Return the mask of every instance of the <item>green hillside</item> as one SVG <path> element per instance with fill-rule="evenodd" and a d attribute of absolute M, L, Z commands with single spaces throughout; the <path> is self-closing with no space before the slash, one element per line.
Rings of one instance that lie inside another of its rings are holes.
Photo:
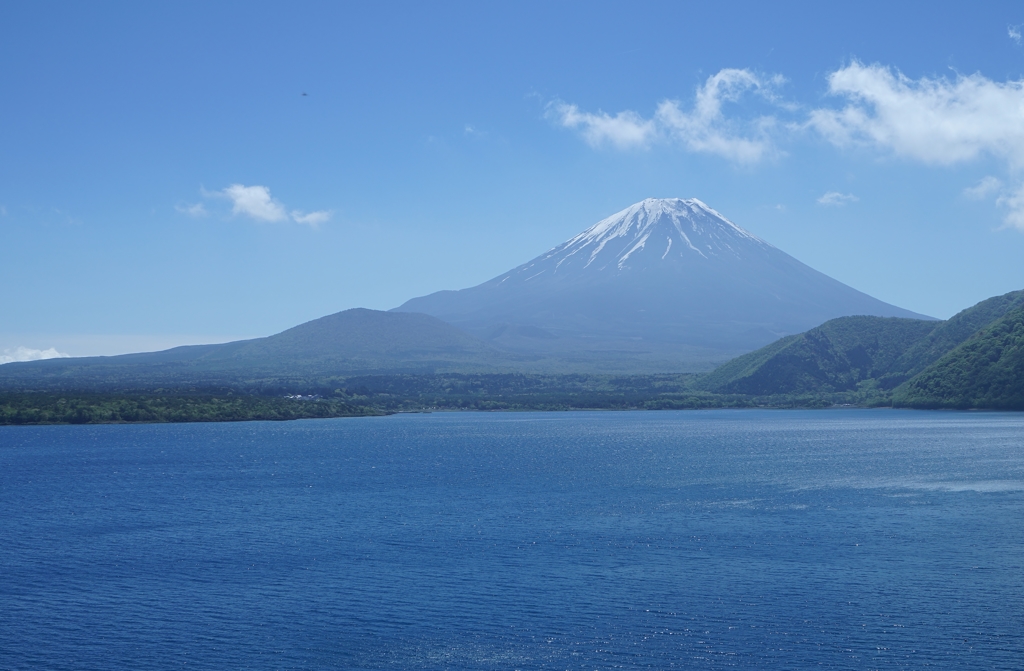
<path fill-rule="evenodd" d="M 1015 291 L 983 301 L 942 322 L 874 317 L 850 317 L 835 319 L 802 334 L 788 337 L 726 363 L 699 381 L 695 386 L 706 392 L 776 398 L 794 396 L 846 394 L 844 402 L 939 408 L 1024 408 L 1024 354 L 1021 350 L 1021 325 L 1024 318 L 1024 291 Z"/>
<path fill-rule="evenodd" d="M 936 326 L 932 332 L 905 351 L 893 365 L 889 373 L 881 377 L 879 381 L 881 388 L 892 389 L 937 361 L 942 357 L 991 323 L 1024 304 L 1024 291 L 1015 291 L 1003 295 L 990 298 L 964 310 Z"/>
<path fill-rule="evenodd" d="M 892 403 L 898 406 L 928 408 L 971 408 L 1024 410 L 1024 306 L 1015 309 L 985 327 L 913 378 L 895 389 Z"/>
<path fill-rule="evenodd" d="M 912 346 L 926 337 L 937 326 L 935 321 L 896 318 L 857 316 L 833 319 L 816 328 L 801 334 L 784 338 L 766 347 L 728 362 L 703 379 L 699 387 L 717 393 L 757 395 L 797 394 L 819 392 L 834 392 L 854 390 L 863 381 L 877 378 L 891 371 L 894 364 Z"/>

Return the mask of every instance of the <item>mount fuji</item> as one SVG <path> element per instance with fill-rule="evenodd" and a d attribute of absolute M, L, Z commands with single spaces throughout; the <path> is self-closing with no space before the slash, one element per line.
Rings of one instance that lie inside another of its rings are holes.
<path fill-rule="evenodd" d="M 743 229 L 698 199 L 646 199 L 602 220 L 580 234 L 532 260 L 475 287 L 456 291 L 442 291 L 407 301 L 394 311 L 427 313 L 504 348 L 524 355 L 582 362 L 621 362 L 624 369 L 700 369 L 762 346 L 785 335 L 803 332 L 835 317 L 854 315 L 931 319 L 873 298 L 817 271 Z"/>

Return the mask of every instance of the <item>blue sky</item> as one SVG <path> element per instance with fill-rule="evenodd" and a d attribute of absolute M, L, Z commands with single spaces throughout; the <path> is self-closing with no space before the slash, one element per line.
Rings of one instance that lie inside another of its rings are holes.
<path fill-rule="evenodd" d="M 1018 3 L 847 3 L 597 3 L 4 3 L 0 15 L 0 357 L 25 358 L 46 350 L 76 355 L 113 353 L 262 335 L 353 306 L 389 309 L 416 295 L 478 284 L 545 251 L 608 215 L 646 197 L 698 197 L 740 225 L 813 267 L 880 299 L 942 318 L 989 296 L 1024 287 L 1024 7 Z"/>

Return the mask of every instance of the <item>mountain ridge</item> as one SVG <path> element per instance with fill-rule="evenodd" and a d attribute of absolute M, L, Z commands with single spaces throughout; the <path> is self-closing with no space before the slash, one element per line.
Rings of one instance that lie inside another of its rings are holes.
<path fill-rule="evenodd" d="M 243 377 L 296 377 L 364 373 L 377 371 L 432 372 L 459 367 L 469 370 L 490 370 L 499 365 L 510 366 L 513 360 L 491 345 L 431 316 L 417 313 L 396 313 L 355 308 L 312 320 L 268 337 L 213 345 L 192 345 L 156 352 L 103 357 L 63 358 L 0 365 L 0 383 L 12 388 L 35 384 L 50 387 L 100 381 L 116 384 L 186 383 L 191 380 L 206 384 Z"/>

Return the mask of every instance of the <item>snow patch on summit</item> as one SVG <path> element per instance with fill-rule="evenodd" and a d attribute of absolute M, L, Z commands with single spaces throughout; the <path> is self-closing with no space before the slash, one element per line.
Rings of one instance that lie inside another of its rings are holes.
<path fill-rule="evenodd" d="M 539 258 L 536 262 L 553 264 L 553 272 L 567 272 L 571 267 L 587 269 L 624 271 L 663 262 L 707 261 L 713 256 L 742 258 L 753 247 L 759 250 L 774 249 L 771 245 L 738 226 L 698 199 L 656 199 L 650 198 L 635 204 L 601 221 Z M 664 236 L 667 245 L 660 257 L 644 253 L 653 234 Z M 677 239 L 680 244 L 673 253 L 673 243 Z"/>
<path fill-rule="evenodd" d="M 621 270 L 625 262 L 635 251 L 642 250 L 645 246 L 646 242 L 650 235 L 649 230 L 629 251 L 619 258 L 618 263 L 619 270 L 620 268 Z"/>

